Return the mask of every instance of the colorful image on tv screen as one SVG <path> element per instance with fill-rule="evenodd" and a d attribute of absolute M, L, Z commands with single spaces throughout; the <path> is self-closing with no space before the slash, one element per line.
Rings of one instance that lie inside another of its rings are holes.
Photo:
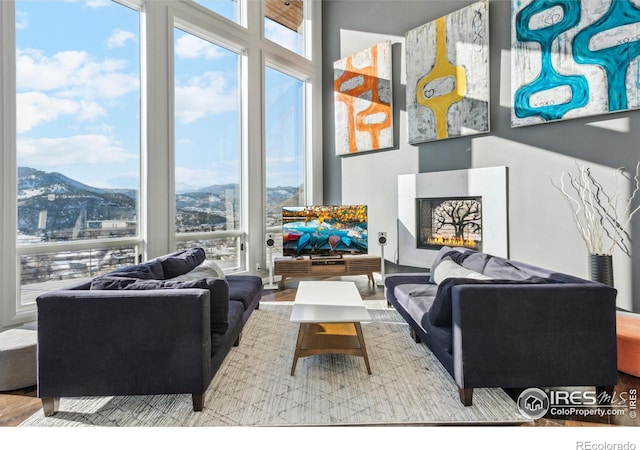
<path fill-rule="evenodd" d="M 366 254 L 368 250 L 367 206 L 361 205 L 353 205 L 349 206 L 317 206 L 295 207 L 283 207 L 283 256 L 300 256 L 309 255 L 326 256 L 348 254 Z"/>

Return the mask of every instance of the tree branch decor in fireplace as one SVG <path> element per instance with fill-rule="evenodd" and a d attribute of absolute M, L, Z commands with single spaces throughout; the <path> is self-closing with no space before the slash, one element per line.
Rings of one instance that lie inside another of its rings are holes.
<path fill-rule="evenodd" d="M 416 198 L 417 224 L 418 235 L 417 240 L 417 248 L 430 249 L 438 249 L 444 246 L 471 248 L 480 251 L 482 250 L 482 197 L 454 197 L 450 198 Z"/>

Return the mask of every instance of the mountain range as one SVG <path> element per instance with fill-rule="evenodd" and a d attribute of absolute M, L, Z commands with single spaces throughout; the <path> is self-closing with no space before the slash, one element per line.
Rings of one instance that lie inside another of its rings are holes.
<path fill-rule="evenodd" d="M 17 192 L 18 204 L 18 230 L 24 234 L 37 234 L 42 232 L 63 234 L 88 229 L 88 221 L 119 221 L 133 223 L 137 221 L 137 203 L 138 191 L 134 189 L 104 189 L 87 185 L 57 172 L 47 172 L 27 167 L 19 167 Z M 179 231 L 196 231 L 205 229 L 224 229 L 227 225 L 227 217 L 237 217 L 238 197 L 239 190 L 237 184 L 213 185 L 188 192 L 176 193 L 176 225 Z M 283 205 L 298 204 L 301 194 L 301 187 L 267 187 L 267 215 L 278 214 Z"/>

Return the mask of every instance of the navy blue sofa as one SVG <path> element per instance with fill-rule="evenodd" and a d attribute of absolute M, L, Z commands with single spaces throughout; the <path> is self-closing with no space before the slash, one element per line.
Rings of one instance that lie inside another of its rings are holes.
<path fill-rule="evenodd" d="M 256 276 L 244 275 L 210 276 L 201 279 L 198 274 L 206 262 L 203 248 L 194 248 L 173 253 L 138 265 L 128 266 L 66 289 L 54 290 L 37 297 L 38 325 L 38 396 L 42 401 L 45 415 L 54 415 L 59 408 L 59 397 L 171 394 L 191 393 L 195 412 L 202 410 L 206 390 L 232 346 L 239 345 L 242 328 L 258 305 L 262 294 L 262 279 Z"/>
<path fill-rule="evenodd" d="M 416 341 L 425 343 L 454 379 L 463 405 L 472 405 L 473 388 L 488 387 L 508 388 L 594 386 L 605 404 L 618 380 L 616 346 L 616 290 L 608 286 L 531 265 L 470 250 L 444 247 L 437 254 L 431 273 L 391 274 L 385 277 L 385 294 L 388 303 L 397 309 L 410 326 L 412 336 Z M 435 284 L 434 274 L 443 261 L 454 261 L 459 266 L 490 279 L 472 279 L 455 273 L 450 277 L 440 273 L 440 284 Z"/>

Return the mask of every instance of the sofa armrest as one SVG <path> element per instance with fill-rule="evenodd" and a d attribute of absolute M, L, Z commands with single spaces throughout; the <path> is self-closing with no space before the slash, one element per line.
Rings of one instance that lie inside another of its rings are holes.
<path fill-rule="evenodd" d="M 135 395 L 165 393 L 203 393 L 211 380 L 210 292 L 203 289 L 173 289 L 139 291 L 94 291 L 60 290 L 40 295 L 37 300 L 38 320 L 38 397 L 51 397 L 97 395 Z"/>
<path fill-rule="evenodd" d="M 568 283 L 562 284 L 501 285 L 459 285 L 452 288 L 453 322 L 453 350 L 455 378 L 460 387 L 505 387 L 602 386 L 615 385 L 617 381 L 615 306 L 616 290 L 606 286 L 592 283 Z"/>

